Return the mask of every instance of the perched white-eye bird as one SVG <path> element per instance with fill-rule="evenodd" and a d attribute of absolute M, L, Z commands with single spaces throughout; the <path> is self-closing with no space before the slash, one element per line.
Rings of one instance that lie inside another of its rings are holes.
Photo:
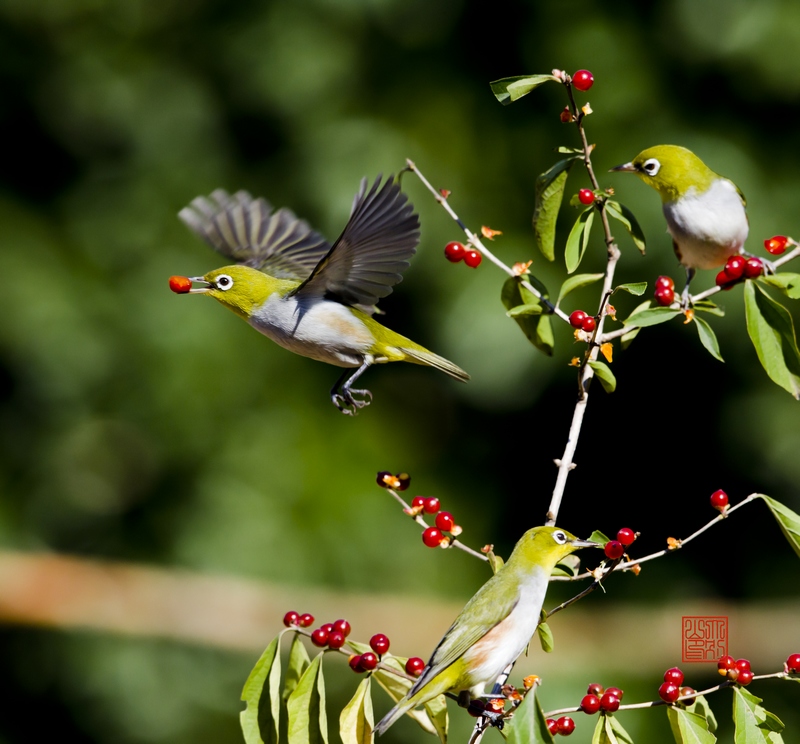
<path fill-rule="evenodd" d="M 601 547 L 596 543 L 579 539 L 562 529 L 552 526 L 541 526 L 528 530 L 517 543 L 507 562 L 487 581 L 469 601 L 436 647 L 421 675 L 408 692 L 375 727 L 375 733 L 382 734 L 402 715 L 445 692 L 468 693 L 471 698 L 484 697 L 486 686 L 493 684 L 507 667 L 515 662 L 528 645 L 540 621 L 540 615 L 551 574 L 556 564 L 577 549 L 585 547 Z"/>
<path fill-rule="evenodd" d="M 241 190 L 232 196 L 218 189 L 208 197 L 198 197 L 179 213 L 180 220 L 219 252 L 236 262 L 200 277 L 182 278 L 186 285 L 170 284 L 176 292 L 206 293 L 243 318 L 253 327 L 289 351 L 346 369 L 331 391 L 332 402 L 344 413 L 352 415 L 371 401 L 370 391 L 352 389 L 352 385 L 371 364 L 404 361 L 434 367 L 463 382 L 470 378 L 460 367 L 380 324 L 371 316 L 378 301 L 391 293 L 416 250 L 420 236 L 418 217 L 397 183 L 390 177 L 382 186 L 380 175 L 370 189 L 363 178 L 345 228 L 333 246 L 285 207 L 274 212 L 270 204 Z M 202 283 L 202 287 L 191 288 L 191 282 Z"/>
<path fill-rule="evenodd" d="M 697 269 L 710 269 L 724 265 L 728 258 L 741 252 L 749 231 L 745 197 L 734 183 L 711 170 L 703 161 L 688 149 L 673 145 L 658 145 L 642 151 L 630 162 L 614 167 L 612 171 L 633 172 L 661 195 L 663 211 L 678 260 L 686 269 L 686 286 L 684 290 L 684 300 L 688 299 L 688 286 Z"/>

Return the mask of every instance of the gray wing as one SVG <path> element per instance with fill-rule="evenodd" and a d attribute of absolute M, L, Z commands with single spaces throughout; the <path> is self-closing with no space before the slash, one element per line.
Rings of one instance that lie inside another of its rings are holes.
<path fill-rule="evenodd" d="M 354 200 L 350 218 L 342 233 L 325 257 L 321 260 L 307 280 L 296 289 L 293 293 L 319 296 L 330 295 L 349 305 L 373 306 L 382 298 L 391 293 L 393 286 L 402 280 L 402 272 L 408 267 L 410 257 L 415 253 L 420 237 L 419 219 L 408 199 L 391 175 L 382 186 L 380 174 L 368 191 L 366 179 L 362 179 L 360 188 Z"/>
<path fill-rule="evenodd" d="M 220 253 L 236 262 L 265 272 L 275 277 L 304 280 L 310 276 L 314 268 L 331 249 L 330 244 L 304 221 L 285 208 L 273 212 L 270 204 L 263 198 L 253 198 L 247 191 L 239 191 L 232 195 L 219 188 L 208 197 L 198 197 L 178 213 L 179 218 L 194 232 Z"/>

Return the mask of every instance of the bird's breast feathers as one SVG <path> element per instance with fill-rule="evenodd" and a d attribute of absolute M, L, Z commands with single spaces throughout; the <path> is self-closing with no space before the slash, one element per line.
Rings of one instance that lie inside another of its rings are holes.
<path fill-rule="evenodd" d="M 337 302 L 318 298 L 300 298 L 272 293 L 262 305 L 256 308 L 249 319 L 250 324 L 257 330 L 285 348 L 301 355 L 341 367 L 359 367 L 373 344 L 373 336 L 365 324 L 352 309 Z"/>
<path fill-rule="evenodd" d="M 668 225 L 668 230 L 675 241 L 680 261 L 683 265 L 693 268 L 713 268 L 723 264 L 728 257 L 740 251 L 747 237 L 749 229 L 745 208 L 740 194 L 732 182 L 720 177 L 705 192 L 699 193 L 693 186 L 679 199 L 664 204 L 663 209 Z"/>

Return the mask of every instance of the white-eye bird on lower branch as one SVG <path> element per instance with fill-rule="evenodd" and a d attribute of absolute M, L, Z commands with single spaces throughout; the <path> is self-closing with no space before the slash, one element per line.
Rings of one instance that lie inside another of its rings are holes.
<path fill-rule="evenodd" d="M 478 591 L 468 602 L 437 646 L 421 675 L 405 696 L 374 728 L 379 736 L 404 714 L 445 692 L 468 693 L 473 698 L 484 696 L 486 686 L 494 683 L 505 669 L 516 661 L 528 645 L 537 627 L 551 574 L 557 563 L 581 547 L 602 547 L 597 543 L 579 539 L 562 529 L 552 526 L 541 526 L 528 530 L 518 542 L 508 560 Z"/>
<path fill-rule="evenodd" d="M 274 212 L 268 202 L 241 190 L 232 196 L 220 189 L 207 197 L 198 197 L 178 214 L 182 222 L 235 264 L 211 271 L 202 277 L 173 277 L 169 285 L 179 293 L 203 293 L 219 301 L 277 344 L 298 354 L 346 369 L 331 391 L 332 402 L 345 414 L 354 414 L 372 400 L 370 391 L 352 389 L 352 385 L 371 364 L 402 361 L 434 367 L 463 382 L 470 378 L 460 367 L 382 325 L 371 316 L 378 301 L 391 293 L 416 250 L 420 236 L 418 215 L 391 176 L 383 185 L 379 176 L 370 188 L 363 178 L 345 228 L 333 246 L 285 207 Z M 191 281 L 205 286 L 191 288 Z"/>
<path fill-rule="evenodd" d="M 669 233 L 673 239 L 674 250 L 679 261 L 686 269 L 686 284 L 683 294 L 685 304 L 688 300 L 688 286 L 697 269 L 709 269 L 723 266 L 729 257 L 741 253 L 749 231 L 745 197 L 734 183 L 711 170 L 701 159 L 688 149 L 673 145 L 658 145 L 642 151 L 632 161 L 615 167 L 610 170 L 634 173 L 659 193 Z"/>

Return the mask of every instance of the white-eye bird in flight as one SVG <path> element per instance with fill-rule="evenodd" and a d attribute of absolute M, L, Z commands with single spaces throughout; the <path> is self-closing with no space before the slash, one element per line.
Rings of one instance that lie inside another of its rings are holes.
<path fill-rule="evenodd" d="M 457 693 L 467 703 L 466 695 L 472 698 L 486 696 L 485 687 L 494 683 L 505 669 L 516 661 L 528 645 L 537 628 L 551 573 L 557 564 L 575 550 L 585 547 L 602 547 L 597 543 L 579 539 L 565 530 L 552 526 L 540 526 L 527 531 L 517 543 L 508 560 L 478 591 L 469 601 L 440 641 L 418 679 L 405 695 L 375 727 L 375 734 L 381 735 L 402 715 L 446 692 Z"/>
<path fill-rule="evenodd" d="M 178 293 L 204 293 L 220 302 L 276 343 L 292 352 L 346 369 L 332 389 L 330 398 L 341 412 L 352 415 L 371 402 L 371 392 L 352 388 L 353 383 L 373 364 L 402 361 L 434 367 L 463 382 L 470 378 L 460 367 L 382 325 L 372 317 L 378 301 L 392 292 L 420 241 L 419 219 L 404 193 L 391 177 L 382 184 L 380 175 L 370 188 L 364 178 L 353 202 L 350 218 L 333 246 L 285 207 L 274 212 L 268 201 L 240 191 L 232 195 L 218 189 L 208 197 L 198 197 L 179 213 L 180 220 L 221 254 L 235 262 L 199 277 L 172 277 L 169 285 Z M 204 285 L 192 289 L 191 281 Z"/>
<path fill-rule="evenodd" d="M 711 170 L 697 155 L 683 147 L 672 145 L 658 145 L 642 151 L 630 162 L 614 167 L 611 171 L 632 172 L 661 195 L 663 211 L 678 261 L 686 269 L 686 283 L 683 293 L 684 305 L 688 300 L 688 286 L 697 269 L 709 269 L 723 266 L 729 257 L 741 253 L 749 231 L 745 197 L 734 183 Z"/>

